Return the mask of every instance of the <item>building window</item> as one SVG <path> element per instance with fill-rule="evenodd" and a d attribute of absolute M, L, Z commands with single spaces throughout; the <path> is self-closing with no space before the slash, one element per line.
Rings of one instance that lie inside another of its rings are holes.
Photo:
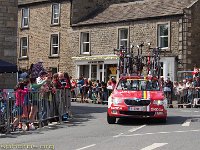
<path fill-rule="evenodd" d="M 20 40 L 20 58 L 23 58 L 28 57 L 28 38 L 26 37 L 22 37 Z"/>
<path fill-rule="evenodd" d="M 158 27 L 158 47 L 162 48 L 163 49 L 167 49 L 169 46 L 169 25 L 167 24 L 159 24 Z"/>
<path fill-rule="evenodd" d="M 52 34 L 51 37 L 51 50 L 50 55 L 53 56 L 58 56 L 59 54 L 59 34 Z"/>
<path fill-rule="evenodd" d="M 89 54 L 90 50 L 90 37 L 89 32 L 82 32 L 81 35 L 81 54 Z"/>
<path fill-rule="evenodd" d="M 126 48 L 128 47 L 128 29 L 126 28 L 121 28 L 123 29 L 119 29 L 118 32 L 118 38 L 119 44 L 118 42 L 118 47 L 119 49 L 122 45 L 125 49 Z"/>
<path fill-rule="evenodd" d="M 29 24 L 29 9 L 27 8 L 23 8 L 22 11 L 22 28 L 28 28 Z"/>
<path fill-rule="evenodd" d="M 58 24 L 59 24 L 60 18 L 59 20 L 60 16 L 60 4 L 52 4 L 52 19 L 51 24 L 55 24 L 53 25 Z"/>

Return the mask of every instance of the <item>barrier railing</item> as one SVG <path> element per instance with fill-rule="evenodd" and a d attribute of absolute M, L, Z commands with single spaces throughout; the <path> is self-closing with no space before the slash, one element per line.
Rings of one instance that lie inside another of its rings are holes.
<path fill-rule="evenodd" d="M 45 125 L 48 125 L 49 122 L 53 122 L 54 121 L 59 122 L 63 121 L 68 111 L 69 105 L 68 107 L 67 98 L 70 96 L 67 90 L 63 89 L 63 90 L 50 91 L 46 92 L 32 91 L 27 91 L 26 93 L 18 91 L 6 93 L 2 93 L 7 96 L 1 97 L 0 98 L 0 133 L 8 133 L 16 129 L 18 129 L 27 130 L 32 129 L 33 125 L 37 125 L 39 128 Z"/>

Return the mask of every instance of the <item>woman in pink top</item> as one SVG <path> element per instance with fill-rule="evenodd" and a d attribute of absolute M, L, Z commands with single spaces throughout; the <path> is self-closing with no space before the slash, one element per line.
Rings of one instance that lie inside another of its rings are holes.
<path fill-rule="evenodd" d="M 23 113 L 23 111 L 24 99 L 28 91 L 24 89 L 24 83 L 20 83 L 16 86 L 15 97 L 16 98 L 15 105 L 13 110 L 13 114 L 15 118 L 15 120 L 13 122 L 13 126 L 14 128 L 18 126 L 20 120 Z"/>

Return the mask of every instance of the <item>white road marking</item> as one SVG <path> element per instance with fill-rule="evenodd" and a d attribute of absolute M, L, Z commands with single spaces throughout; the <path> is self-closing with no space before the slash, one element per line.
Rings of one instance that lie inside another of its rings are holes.
<path fill-rule="evenodd" d="M 146 126 L 147 125 L 143 125 L 137 128 L 130 129 L 129 132 L 134 132 Z"/>
<path fill-rule="evenodd" d="M 93 144 L 91 145 L 89 145 L 75 150 L 81 150 L 95 146 L 97 144 Z"/>
<path fill-rule="evenodd" d="M 141 126 L 140 126 L 136 128 L 130 129 L 129 132 L 133 132 L 138 130 L 146 126 L 147 125 L 143 125 Z M 115 136 L 113 136 L 114 138 L 122 136 L 124 133 L 121 133 Z"/>
<path fill-rule="evenodd" d="M 195 111 L 193 112 L 198 113 L 200 111 Z"/>
<path fill-rule="evenodd" d="M 190 110 L 180 110 L 183 112 L 193 112 Z"/>
<path fill-rule="evenodd" d="M 140 150 L 151 150 L 155 149 L 159 147 L 161 147 L 169 143 L 155 143 L 142 149 Z"/>
<path fill-rule="evenodd" d="M 164 134 L 171 133 L 169 132 L 160 132 L 158 133 Z"/>
<path fill-rule="evenodd" d="M 135 136 L 139 136 L 150 135 L 163 134 L 177 133 L 181 133 L 194 132 L 200 132 L 200 129 L 196 129 L 198 130 L 190 130 L 176 131 L 166 132 L 162 132 L 148 133 L 138 134 L 124 135 L 125 134 L 121 135 L 120 136 L 128 137 Z"/>
<path fill-rule="evenodd" d="M 185 122 L 181 125 L 184 126 L 190 126 L 191 120 L 189 120 Z"/>
<path fill-rule="evenodd" d="M 122 133 L 119 134 L 115 136 L 112 137 L 118 137 L 124 134 Z"/>

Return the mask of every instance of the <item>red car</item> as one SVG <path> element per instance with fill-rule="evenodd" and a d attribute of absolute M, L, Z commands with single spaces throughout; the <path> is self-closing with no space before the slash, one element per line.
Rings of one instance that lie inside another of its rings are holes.
<path fill-rule="evenodd" d="M 167 100 L 165 97 L 159 82 L 156 78 L 152 78 L 135 76 L 128 76 L 126 77 L 121 77 L 116 86 L 113 92 L 110 96 L 108 100 L 107 122 L 110 124 L 114 124 L 116 122 L 116 118 L 122 118 L 126 117 L 137 118 L 154 118 L 159 120 L 163 122 L 166 122 L 167 118 Z"/>

